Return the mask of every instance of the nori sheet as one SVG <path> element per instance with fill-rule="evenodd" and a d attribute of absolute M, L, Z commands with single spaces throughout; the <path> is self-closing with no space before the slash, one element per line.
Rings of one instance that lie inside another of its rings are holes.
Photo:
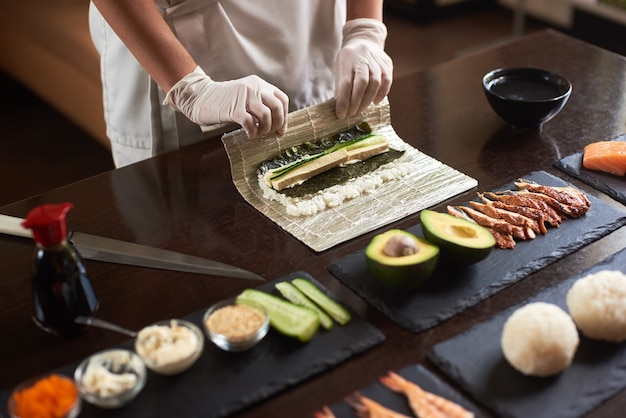
<path fill-rule="evenodd" d="M 343 183 L 349 180 L 371 172 L 383 165 L 399 158 L 404 154 L 404 151 L 400 151 L 390 148 L 388 151 L 374 156 L 366 160 L 344 166 L 338 166 L 317 175 L 306 181 L 300 185 L 278 191 L 288 197 L 302 197 L 319 191 L 332 186 Z"/>

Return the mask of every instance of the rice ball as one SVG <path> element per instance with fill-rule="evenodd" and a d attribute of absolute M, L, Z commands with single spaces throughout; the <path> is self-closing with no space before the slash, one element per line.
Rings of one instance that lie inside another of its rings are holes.
<path fill-rule="evenodd" d="M 501 346 L 506 360 L 516 369 L 525 375 L 545 377 L 559 373 L 570 365 L 579 343 L 578 331 L 571 317 L 562 309 L 556 305 L 543 302 L 534 302 L 526 305 L 516 310 L 506 321 L 501 336 Z"/>
<path fill-rule="evenodd" d="M 588 275 L 576 281 L 567 294 L 566 304 L 574 321 L 583 334 L 589 338 L 614 342 L 621 342 L 626 340 L 626 275 L 619 271 L 603 270 L 596 273 Z"/>

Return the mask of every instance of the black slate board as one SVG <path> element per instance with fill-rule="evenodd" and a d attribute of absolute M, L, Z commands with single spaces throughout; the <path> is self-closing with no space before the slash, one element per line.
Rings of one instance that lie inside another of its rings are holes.
<path fill-rule="evenodd" d="M 597 171 L 587 169 L 582 166 L 583 152 L 568 156 L 557 161 L 554 165 L 558 168 L 581 181 L 606 194 L 621 203 L 626 205 L 626 177 L 614 175 Z M 613 139 L 617 141 L 626 141 L 626 134 Z"/>
<path fill-rule="evenodd" d="M 382 342 L 386 338 L 379 330 L 352 312 L 352 320 L 344 326 L 335 325 L 330 331 L 321 330 L 309 343 L 302 343 L 281 335 L 272 329 L 261 343 L 249 351 L 241 353 L 230 353 L 222 351 L 206 339 L 203 354 L 192 368 L 182 374 L 168 377 L 149 372 L 147 385 L 133 402 L 120 409 L 109 411 L 84 403 L 82 417 L 94 417 L 107 416 L 140 418 L 145 417 L 223 417 L 277 393 L 341 362 Z M 258 289 L 277 294 L 273 287 L 275 283 L 299 277 L 309 278 L 330 296 L 326 288 L 305 272 L 295 272 L 281 279 L 261 285 Z M 185 318 L 202 328 L 203 310 L 194 313 Z M 72 377 L 78 363 L 58 369 L 59 373 Z M 9 394 L 3 393 L 0 398 L 4 408 Z M 128 341 L 123 347 L 132 349 L 132 342 Z"/>
<path fill-rule="evenodd" d="M 514 370 L 503 357 L 500 345 L 501 331 L 506 320 L 519 305 L 502 312 L 492 319 L 476 326 L 464 333 L 434 346 L 428 356 L 431 361 L 478 400 L 494 410 L 499 417 L 510 418 L 575 418 L 583 416 L 626 387 L 626 343 L 617 344 L 590 340 L 582 336 L 572 365 L 558 376 L 546 378 L 528 377 Z M 556 304 L 567 310 L 565 302 L 567 292 L 578 278 L 602 269 L 620 270 L 626 273 L 626 249 L 610 259 L 573 278 L 568 279 L 556 286 L 541 293 L 523 304 L 538 301 L 542 301 Z"/>
<path fill-rule="evenodd" d="M 413 293 L 394 292 L 386 288 L 372 276 L 367 266 L 364 249 L 348 255 L 330 264 L 328 268 L 338 279 L 365 300 L 399 325 L 413 332 L 419 332 L 435 326 L 503 289 L 626 224 L 626 213 L 592 196 L 588 196 L 592 203 L 590 211 L 581 218 L 565 220 L 559 228 L 549 228 L 548 233 L 529 241 L 519 242 L 514 250 L 494 249 L 486 259 L 465 269 L 448 270 L 442 265 L 431 277 L 432 286 Z M 534 172 L 522 178 L 549 186 L 566 186 L 566 182 L 545 172 Z M 407 230 L 423 237 L 420 224 Z M 514 185 L 506 185 L 501 189 L 515 189 Z"/>
<path fill-rule="evenodd" d="M 456 403 L 468 410 L 474 412 L 476 418 L 482 417 L 476 406 L 454 389 L 421 365 L 411 365 L 405 367 L 397 372 L 401 376 L 410 381 L 415 383 L 425 390 L 443 397 Z M 407 399 L 404 395 L 396 393 L 385 387 L 379 382 L 375 382 L 364 388 L 357 390 L 360 394 L 374 400 L 386 407 L 394 411 L 410 416 L 414 416 L 409 406 Z M 335 416 L 343 418 L 356 418 L 357 416 L 349 405 L 343 402 L 330 406 Z"/>

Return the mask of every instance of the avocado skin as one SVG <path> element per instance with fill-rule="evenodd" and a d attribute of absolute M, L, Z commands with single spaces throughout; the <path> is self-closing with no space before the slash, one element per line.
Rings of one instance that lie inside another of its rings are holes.
<path fill-rule="evenodd" d="M 405 231 L 392 230 L 376 236 L 368 246 L 366 250 L 366 254 L 367 264 L 373 276 L 382 284 L 388 288 L 395 291 L 415 291 L 422 287 L 428 280 L 437 266 L 439 259 L 439 249 L 437 248 L 430 258 L 422 259 L 415 261 L 409 261 L 405 264 L 395 265 L 385 263 L 382 251 L 386 241 L 394 234 L 400 233 L 407 234 L 416 239 L 420 244 L 432 247 L 434 245 Z"/>
<path fill-rule="evenodd" d="M 426 283 L 437 265 L 438 257 L 434 257 L 420 264 L 403 266 L 388 266 L 370 258 L 367 259 L 368 265 L 373 276 L 381 283 L 392 290 L 399 291 L 416 291 Z"/>
<path fill-rule="evenodd" d="M 423 233 L 426 240 L 439 247 L 441 260 L 447 264 L 462 267 L 468 266 L 479 262 L 486 258 L 491 252 L 494 247 L 495 242 L 489 232 L 486 232 L 491 239 L 485 247 L 479 248 L 464 246 L 458 243 L 445 239 L 431 231 L 428 221 L 428 217 L 429 211 L 425 210 L 420 215 Z M 484 229 L 479 225 L 475 225 L 476 228 Z"/>

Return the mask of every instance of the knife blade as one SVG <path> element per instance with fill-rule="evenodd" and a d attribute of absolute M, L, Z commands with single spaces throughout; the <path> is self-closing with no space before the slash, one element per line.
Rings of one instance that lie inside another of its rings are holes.
<path fill-rule="evenodd" d="M 79 232 L 71 231 L 68 238 L 74 245 L 84 259 L 174 271 L 187 272 L 237 278 L 265 281 L 261 276 L 247 270 L 216 261 L 163 249 Z M 0 214 L 0 233 L 21 237 L 32 238 L 31 231 L 21 226 L 23 219 L 16 217 Z"/>

